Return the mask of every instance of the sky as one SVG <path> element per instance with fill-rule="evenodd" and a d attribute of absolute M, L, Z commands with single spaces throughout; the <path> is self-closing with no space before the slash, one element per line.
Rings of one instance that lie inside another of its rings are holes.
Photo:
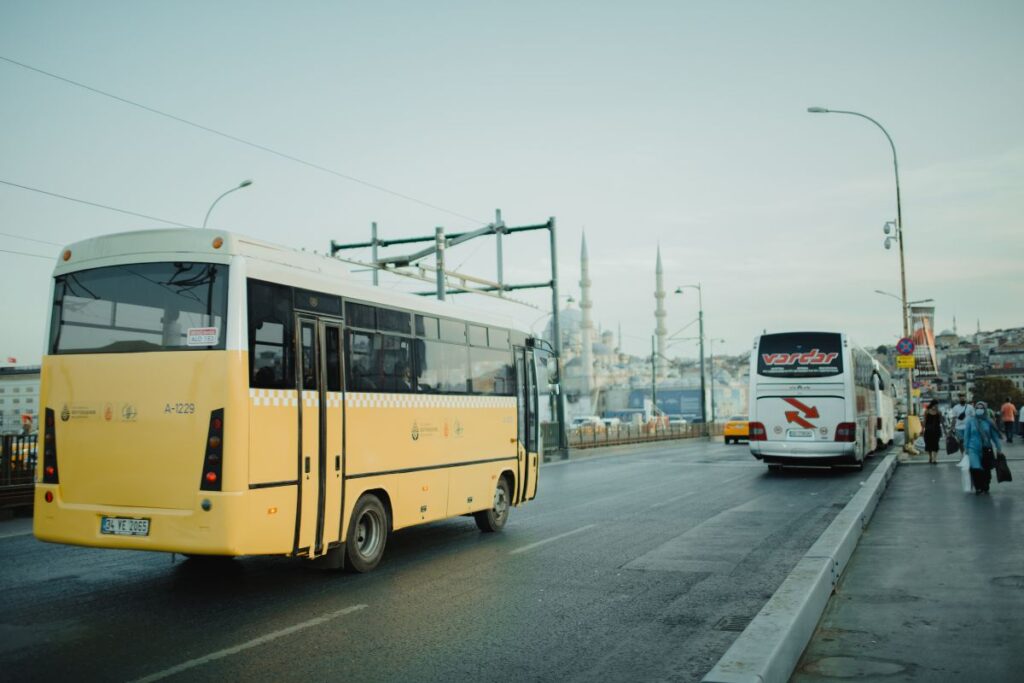
<path fill-rule="evenodd" d="M 659 244 L 664 264 L 670 334 L 698 317 L 694 290 L 671 294 L 677 285 L 702 283 L 706 333 L 719 353 L 745 353 L 760 330 L 841 329 L 864 345 L 891 344 L 901 335 L 900 303 L 873 290 L 901 293 L 897 250 L 884 250 L 882 226 L 897 215 L 892 152 L 881 130 L 857 116 L 806 113 L 810 105 L 863 112 L 886 126 L 898 153 L 909 299 L 934 298 L 937 327 L 968 331 L 1023 326 L 1024 144 L 1020 117 L 1024 107 L 1024 2 L 1001 2 L 440 2 L 44 2 L 6 0 L 0 4 L 0 56 L 333 171 L 329 173 L 0 59 L 0 357 L 36 364 L 42 356 L 49 278 L 61 245 L 101 234 L 166 226 L 153 218 L 199 226 L 215 197 L 247 178 L 254 184 L 223 199 L 210 217 L 210 226 L 309 250 L 368 239 L 372 220 L 384 239 L 461 231 L 485 225 L 500 208 L 507 225 L 527 225 L 557 218 L 562 293 L 578 299 L 580 235 L 587 235 L 596 324 L 622 332 L 625 352 L 648 354 L 654 320 L 654 262 Z M 506 239 L 506 281 L 533 282 L 550 277 L 546 236 L 538 231 Z M 459 296 L 459 306 L 502 310 L 526 328 L 542 331 L 551 295 L 541 290 L 515 295 L 539 308 Z M 494 244 L 490 238 L 451 249 L 448 264 L 469 275 L 495 277 Z M 132 216 L 14 186 L 23 186 L 153 217 Z M 695 357 L 695 341 L 672 344 L 669 355 Z M 388 275 L 385 288 L 422 290 L 420 285 Z"/>

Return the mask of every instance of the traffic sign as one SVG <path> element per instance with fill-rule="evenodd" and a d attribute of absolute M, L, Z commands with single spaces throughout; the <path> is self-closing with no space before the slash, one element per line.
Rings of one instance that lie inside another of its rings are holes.
<path fill-rule="evenodd" d="M 906 356 L 913 354 L 915 348 L 915 344 L 910 338 L 904 337 L 899 340 L 896 345 L 896 351 L 898 355 Z M 903 367 L 902 365 L 897 367 Z"/>
<path fill-rule="evenodd" d="M 916 358 L 912 355 L 898 355 L 896 358 L 896 367 L 899 368 L 911 368 L 911 369 L 916 367 Z"/>

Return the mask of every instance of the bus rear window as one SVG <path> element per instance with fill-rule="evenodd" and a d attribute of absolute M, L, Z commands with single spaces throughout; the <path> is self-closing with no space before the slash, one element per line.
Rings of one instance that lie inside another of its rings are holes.
<path fill-rule="evenodd" d="M 225 316 L 227 305 L 227 266 L 207 263 L 169 262 L 112 266 L 75 272 L 56 277 L 49 349 L 52 354 L 142 352 L 177 350 L 208 350 L 225 348 Z"/>
<path fill-rule="evenodd" d="M 843 373 L 841 335 L 837 333 L 801 332 L 762 335 L 758 346 L 757 373 L 762 376 L 788 378 L 806 378 L 835 376 Z"/>

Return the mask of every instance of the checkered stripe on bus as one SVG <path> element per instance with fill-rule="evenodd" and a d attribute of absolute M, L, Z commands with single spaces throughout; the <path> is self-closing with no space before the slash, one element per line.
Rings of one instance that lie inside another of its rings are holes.
<path fill-rule="evenodd" d="M 250 389 L 250 400 L 253 406 L 268 407 L 298 407 L 298 396 L 296 390 Z M 327 408 L 342 408 L 342 392 L 327 392 L 326 396 L 327 400 L 326 404 Z M 312 391 L 303 391 L 303 406 L 312 408 L 319 406 L 318 392 Z"/>
<path fill-rule="evenodd" d="M 349 392 L 345 396 L 346 408 L 516 408 L 516 398 L 503 396 L 443 395 L 429 394 L 372 393 Z"/>

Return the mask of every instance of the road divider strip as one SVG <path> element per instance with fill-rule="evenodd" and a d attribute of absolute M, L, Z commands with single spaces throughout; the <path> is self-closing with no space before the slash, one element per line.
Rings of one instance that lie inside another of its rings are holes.
<path fill-rule="evenodd" d="M 595 524 L 591 524 L 584 526 L 528 545 L 510 551 L 510 556 L 531 550 L 535 548 L 546 544 L 592 528 L 596 526 Z"/>
<path fill-rule="evenodd" d="M 898 464 L 897 453 L 891 453 L 882 462 L 804 556 L 753 620 L 703 679 L 701 683 L 784 683 L 790 679 L 836 587 Z"/>
<path fill-rule="evenodd" d="M 305 629 L 323 624 L 332 620 L 366 608 L 365 603 L 348 607 L 265 635 L 235 646 L 217 651 L 198 658 L 187 661 L 175 666 L 135 680 L 131 683 L 149 683 L 167 678 L 188 670 L 238 653 L 273 641 Z"/>

